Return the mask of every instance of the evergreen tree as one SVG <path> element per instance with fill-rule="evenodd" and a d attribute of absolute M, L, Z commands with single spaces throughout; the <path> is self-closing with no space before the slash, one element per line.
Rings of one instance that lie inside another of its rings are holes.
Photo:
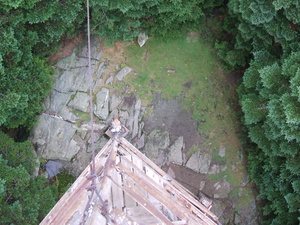
<path fill-rule="evenodd" d="M 299 159 L 300 139 L 299 129 L 300 125 L 300 106 L 297 81 L 299 76 L 298 72 L 300 67 L 299 52 L 294 52 L 289 55 L 285 55 L 280 59 L 273 61 L 264 60 L 267 54 L 255 53 L 254 58 L 244 75 L 242 84 L 238 90 L 240 101 L 244 115 L 244 123 L 247 127 L 249 132 L 249 138 L 257 145 L 259 149 L 249 150 L 249 168 L 251 176 L 259 188 L 261 198 L 268 200 L 263 212 L 271 218 L 265 224 L 281 224 L 284 220 L 286 224 L 296 224 L 300 214 L 300 195 L 295 190 L 293 183 L 298 184 L 300 177 L 300 172 L 298 164 Z M 258 151 L 261 151 L 258 158 Z"/>
<path fill-rule="evenodd" d="M 191 25 L 196 26 L 200 24 L 205 19 L 203 10 L 221 5 L 223 0 L 208 1 L 206 0 L 193 0 L 189 1 L 177 0 L 168 0 L 164 1 L 158 0 L 133 0 L 129 1 L 119 0 L 107 0 L 105 1 L 92 1 L 91 4 L 92 13 L 91 26 L 94 32 L 102 37 L 106 37 L 110 41 L 118 40 L 121 39 L 126 41 L 131 40 L 138 35 L 139 31 L 145 31 L 149 34 L 154 35 L 154 34 L 159 35 L 173 34 L 182 31 L 183 26 L 187 27 Z"/>
<path fill-rule="evenodd" d="M 234 49 L 243 50 L 253 58 L 243 76 L 242 82 L 238 89 L 240 101 L 244 115 L 242 120 L 248 131 L 249 138 L 256 146 L 246 147 L 248 151 L 248 158 L 250 175 L 259 188 L 261 198 L 265 200 L 264 213 L 268 218 L 264 224 L 299 224 L 300 212 L 300 196 L 298 191 L 300 176 L 299 163 L 300 136 L 299 132 L 300 122 L 300 87 L 300 77 L 299 14 L 299 1 L 265 0 L 248 1 L 244 0 L 230 0 L 228 4 L 229 17 L 225 19 L 224 28 L 233 35 L 235 40 Z M 227 58 L 223 57 L 227 64 L 233 65 Z M 228 55 L 231 49 L 227 49 Z"/>
<path fill-rule="evenodd" d="M 78 14 L 82 9 L 82 3 L 76 0 L 63 2 L 56 0 L 47 1 L 35 0 L 30 1 L 5 1 L 1 3 L 0 8 L 1 19 L 0 22 L 0 52 L 0 126 L 5 126 L 9 128 L 15 128 L 21 125 L 29 127 L 33 124 L 35 115 L 41 111 L 41 101 L 49 92 L 51 85 L 51 76 L 52 71 L 46 63 L 45 59 L 40 58 L 54 51 L 53 47 L 57 45 L 62 35 L 75 33 L 75 29 L 79 27 L 81 22 L 76 21 L 84 18 Z"/>
<path fill-rule="evenodd" d="M 18 143 L 15 142 L 5 134 L 0 131 L 0 209 L 0 216 L 1 224 L 37 224 L 49 211 L 55 203 L 57 194 L 57 188 L 54 186 L 48 186 L 45 178 L 40 176 L 36 177 L 31 177 L 30 173 L 32 172 L 35 166 L 35 156 L 33 148 L 30 142 Z"/>

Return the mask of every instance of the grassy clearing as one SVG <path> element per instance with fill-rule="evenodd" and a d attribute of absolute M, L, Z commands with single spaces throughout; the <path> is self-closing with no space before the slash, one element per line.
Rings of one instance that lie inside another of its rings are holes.
<path fill-rule="evenodd" d="M 164 98 L 169 99 L 180 97 L 185 88 L 184 84 L 199 82 L 204 83 L 214 71 L 214 57 L 209 50 L 201 42 L 188 42 L 185 35 L 170 41 L 166 41 L 154 38 L 152 38 L 147 42 L 145 46 L 141 48 L 137 45 L 131 45 L 127 46 L 125 53 L 127 57 L 127 64 L 133 68 L 137 73 L 134 77 L 127 80 L 137 92 L 137 94 L 143 98 L 143 100 L 149 100 L 149 96 L 151 97 L 154 92 L 160 92 Z"/>
<path fill-rule="evenodd" d="M 126 85 L 131 87 L 131 91 L 135 91 L 145 104 L 150 105 L 154 93 L 160 93 L 165 99 L 182 98 L 182 107 L 189 111 L 197 122 L 199 132 L 207 137 L 204 146 L 199 147 L 209 149 L 215 161 L 221 161 L 226 163 L 228 169 L 215 177 L 211 175 L 211 179 L 218 179 L 225 176 L 230 180 L 234 186 L 238 185 L 241 178 L 240 172 L 244 170 L 243 165 L 240 164 L 237 153 L 241 148 L 241 144 L 236 132 L 238 125 L 233 107 L 236 102 L 235 95 L 235 87 L 226 76 L 229 76 L 222 71 L 220 63 L 218 59 L 206 41 L 201 41 L 201 35 L 192 32 L 187 35 L 183 35 L 173 40 L 165 41 L 159 39 L 153 38 L 148 41 L 145 46 L 141 48 L 136 44 L 128 45 L 125 49 L 126 64 L 134 69 L 135 74 L 127 77 L 122 85 Z M 221 147 L 226 149 L 226 156 L 223 158 L 218 155 Z M 233 163 L 239 172 L 234 172 L 231 169 Z M 188 153 L 194 152 L 194 149 L 190 149 Z"/>
<path fill-rule="evenodd" d="M 160 93 L 165 99 L 182 98 L 182 107 L 189 111 L 197 121 L 199 132 L 205 135 L 207 139 L 205 147 L 215 151 L 217 156 L 218 151 L 221 146 L 225 147 L 228 158 L 235 160 L 237 151 L 241 146 L 236 134 L 237 123 L 234 112 L 232 108 L 235 101 L 235 87 L 232 86 L 221 69 L 220 63 L 210 47 L 205 42 L 201 41 L 201 35 L 192 31 L 187 35 L 183 35 L 173 40 L 166 41 L 154 38 L 151 38 L 144 47 L 140 48 L 137 44 L 132 44 L 125 47 L 126 64 L 134 69 L 134 74 L 126 78 L 124 83 L 118 85 L 129 85 L 131 89 L 141 98 L 146 105 L 150 104 L 154 93 Z"/>
<path fill-rule="evenodd" d="M 134 92 L 142 100 L 143 104 L 150 108 L 154 93 L 160 93 L 163 98 L 167 99 L 180 98 L 182 101 L 182 107 L 192 114 L 198 125 L 198 132 L 207 137 L 203 146 L 193 146 L 188 152 L 189 156 L 200 148 L 208 149 L 211 154 L 214 161 L 225 163 L 227 170 L 215 175 L 209 175 L 208 178 L 212 180 L 220 180 L 225 177 L 234 187 L 238 187 L 245 171 L 244 165 L 242 165 L 238 153 L 241 149 L 241 143 L 237 135 L 237 131 L 238 125 L 234 108 L 237 101 L 235 95 L 235 84 L 221 68 L 221 64 L 211 48 L 211 43 L 207 43 L 207 38 L 202 39 L 203 34 L 192 32 L 167 41 L 153 37 L 141 48 L 135 43 L 124 46 L 124 54 L 120 55 L 116 55 L 120 67 L 127 65 L 134 69 L 132 74 L 126 77 L 122 82 L 118 82 L 114 85 L 116 90 L 123 94 Z M 226 148 L 226 153 L 225 157 L 219 156 L 219 148 Z"/>

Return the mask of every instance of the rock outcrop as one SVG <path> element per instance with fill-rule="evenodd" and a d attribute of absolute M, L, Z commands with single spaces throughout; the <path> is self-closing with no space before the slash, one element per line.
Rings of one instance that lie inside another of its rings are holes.
<path fill-rule="evenodd" d="M 134 93 L 126 93 L 126 95 L 117 95 L 114 91 L 115 84 L 131 74 L 133 69 L 127 67 L 121 68 L 117 65 L 110 65 L 109 60 L 101 58 L 100 41 L 97 37 L 92 36 L 92 45 L 93 105 L 95 137 L 94 142 L 96 153 L 103 147 L 108 140 L 104 133 L 113 119 L 118 118 L 131 132 L 126 138 L 158 165 L 166 169 L 170 175 L 185 184 L 184 178 L 189 179 L 187 186 L 190 190 L 192 186 L 195 196 L 201 191 L 206 195 L 216 200 L 213 210 L 215 214 L 221 216 L 220 221 L 224 223 L 237 224 L 241 223 L 246 224 L 257 224 L 248 215 L 256 216 L 255 201 L 250 203 L 249 207 L 243 206 L 235 214 L 233 200 L 228 196 L 233 192 L 233 187 L 225 176 L 218 180 L 214 181 L 207 179 L 207 175 L 219 175 L 229 170 L 236 171 L 235 163 L 228 167 L 220 162 L 214 161 L 211 153 L 206 149 L 200 147 L 204 139 L 197 131 L 197 127 L 189 113 L 181 108 L 179 99 L 165 100 L 156 94 L 152 103 L 153 113 L 145 118 L 146 108 L 141 100 L 136 97 Z M 71 55 L 64 58 L 55 64 L 56 72 L 54 76 L 53 90 L 44 103 L 44 112 L 37 118 L 37 122 L 31 133 L 31 140 L 35 146 L 38 157 L 53 161 L 58 161 L 75 176 L 78 176 L 91 160 L 91 138 L 89 83 L 87 71 L 87 49 L 85 45 L 76 46 Z M 246 192 L 249 176 L 245 175 L 240 184 L 241 195 Z M 222 158 L 226 156 L 226 149 L 221 146 L 217 155 Z M 189 154 L 192 148 L 194 154 Z M 190 177 L 184 174 L 190 173 Z"/>

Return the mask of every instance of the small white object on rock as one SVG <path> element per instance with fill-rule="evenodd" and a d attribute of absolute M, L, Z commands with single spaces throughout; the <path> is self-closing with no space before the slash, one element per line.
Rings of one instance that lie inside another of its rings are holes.
<path fill-rule="evenodd" d="M 167 72 L 170 73 L 175 73 L 175 70 L 173 69 L 167 69 Z"/>
<path fill-rule="evenodd" d="M 226 153 L 226 148 L 222 146 L 221 146 L 219 150 L 219 156 L 221 157 L 225 157 Z"/>
<path fill-rule="evenodd" d="M 148 36 L 145 32 L 140 32 L 138 36 L 138 43 L 141 48 L 144 44 L 145 44 L 149 37 Z"/>
<path fill-rule="evenodd" d="M 120 132 L 122 128 L 120 121 L 118 119 L 114 119 L 111 124 L 112 130 L 111 128 L 111 132 Z"/>

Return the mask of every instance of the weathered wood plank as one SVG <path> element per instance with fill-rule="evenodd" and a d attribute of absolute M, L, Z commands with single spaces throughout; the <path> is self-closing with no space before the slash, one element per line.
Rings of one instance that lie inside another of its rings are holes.
<path fill-rule="evenodd" d="M 160 221 L 168 225 L 172 225 L 172 223 L 166 218 L 164 214 L 155 207 L 146 197 L 142 195 L 139 191 L 134 185 L 134 183 L 130 182 L 128 178 L 128 186 L 120 186 L 123 190 L 137 202 L 139 203 L 139 205 L 143 207 Z M 114 184 L 118 185 L 117 183 Z M 112 181 L 114 182 L 113 179 Z"/>
<path fill-rule="evenodd" d="M 88 200 L 89 193 L 86 189 L 92 182 L 86 178 L 90 173 L 90 166 L 87 166 L 86 168 L 72 185 L 69 189 L 61 198 L 44 219 L 40 224 L 42 225 L 57 224 L 66 224 L 69 219 L 70 219 L 75 215 L 82 216 L 84 212 L 85 207 Z M 103 166 L 101 162 L 104 162 L 105 160 L 102 156 L 111 150 L 111 145 L 114 140 L 109 140 L 95 158 L 96 169 L 99 173 Z"/>
<path fill-rule="evenodd" d="M 127 212 L 123 212 L 121 209 L 117 208 L 114 208 L 110 213 L 111 218 L 114 220 L 114 225 L 140 225 L 134 219 L 129 217 L 126 213 Z M 99 223 L 98 225 L 100 225 Z"/>
<path fill-rule="evenodd" d="M 156 186 L 150 184 L 149 179 L 145 180 L 145 177 L 138 176 L 130 171 L 128 168 L 121 163 L 120 162 L 117 166 L 122 172 L 128 176 L 126 179 L 130 178 L 141 187 L 149 193 L 169 209 L 178 217 L 182 219 L 192 219 L 196 221 L 200 224 L 207 224 L 203 221 L 208 222 L 208 224 L 212 224 L 206 217 L 200 218 L 203 220 L 201 220 L 194 215 L 187 209 L 183 206 L 178 205 L 178 202 L 176 202 L 176 199 L 172 198 L 171 195 L 164 190 L 160 189 Z"/>
<path fill-rule="evenodd" d="M 135 221 L 140 224 L 155 224 L 160 223 L 157 219 L 157 218 L 152 215 L 143 207 L 139 205 L 139 206 L 134 207 L 130 207 L 126 208 L 127 215 Z"/>
<path fill-rule="evenodd" d="M 112 197 L 113 207 L 115 207 L 121 209 L 125 206 L 124 195 L 124 194 L 123 190 L 116 185 L 112 185 Z M 117 183 L 120 185 L 122 185 L 122 175 L 115 170 L 114 170 L 112 175 L 112 179 Z M 116 162 L 117 163 L 121 162 L 118 155 Z"/>
<path fill-rule="evenodd" d="M 193 205 L 195 206 L 194 210 L 193 211 L 195 210 L 196 215 L 198 210 L 199 210 L 208 215 L 215 220 L 214 224 L 218 224 L 218 217 L 216 216 L 209 210 L 198 201 L 197 202 L 196 198 L 191 192 L 184 188 L 184 187 L 174 180 L 172 184 L 173 186 L 177 188 L 180 193 L 181 196 Z M 170 176 L 163 171 L 154 163 L 138 150 L 129 142 L 125 139 L 124 138 L 120 138 L 120 145 L 123 147 L 124 151 L 128 151 L 133 153 L 147 164 L 157 172 L 160 176 L 164 177 L 168 180 L 173 180 Z"/>
<path fill-rule="evenodd" d="M 168 196 L 173 195 L 181 204 L 182 208 L 186 209 L 185 213 L 191 214 L 190 215 L 190 217 L 195 219 L 198 220 L 193 216 L 195 216 L 192 212 L 194 211 L 200 219 L 206 222 L 206 223 L 214 225 L 216 223 L 212 223 L 210 218 L 206 217 L 208 216 L 204 214 L 203 213 L 198 211 L 192 204 L 185 199 L 181 197 L 178 192 L 168 181 L 164 180 L 163 181 L 165 185 L 163 185 L 168 187 L 166 188 L 162 188 L 158 185 L 156 185 L 156 181 L 152 179 L 151 173 L 149 179 L 145 178 L 145 176 L 143 176 L 143 172 L 137 168 L 135 168 L 135 165 L 129 165 L 132 163 L 125 159 L 121 162 L 124 164 L 126 162 L 125 166 L 128 166 L 134 168 L 135 173 L 139 178 L 140 179 L 147 183 L 147 182 L 155 187 L 157 191 L 166 196 Z M 163 202 L 155 198 L 157 200 L 155 202 L 159 202 L 163 203 Z M 151 200 L 153 203 L 153 201 L 150 197 L 150 202 Z M 144 167 L 149 167 L 148 165 Z M 168 208 L 167 204 L 165 206 Z"/>
<path fill-rule="evenodd" d="M 95 192 L 92 198 L 95 207 L 91 207 L 90 216 L 86 222 L 90 225 L 94 223 L 98 224 L 106 220 L 101 214 L 100 208 L 102 199 L 106 201 L 108 209 L 112 216 L 115 212 L 115 218 L 119 217 L 130 221 L 129 213 L 136 220 L 141 219 L 142 223 L 156 225 L 187 224 L 191 225 L 208 224 L 216 225 L 218 218 L 192 196 L 194 195 L 171 178 L 155 164 L 139 151 L 124 138 L 117 136 L 111 138 L 98 154 L 95 158 L 96 187 L 101 196 L 99 199 Z M 72 225 L 78 223 L 82 220 L 88 200 L 91 198 L 91 193 L 85 189 L 93 183 L 87 177 L 92 174 L 90 173 L 92 163 L 85 169 L 71 187 L 50 212 L 41 223 L 42 225 L 55 224 L 65 224 L 72 223 Z M 151 214 L 139 214 L 139 207 L 143 207 L 143 210 Z M 128 216 L 121 210 L 127 206 Z M 168 219 L 169 212 L 173 212 L 170 217 L 173 222 Z M 151 215 L 155 219 L 150 221 Z"/>
<path fill-rule="evenodd" d="M 137 205 L 137 202 L 129 195 L 125 192 L 124 193 L 124 202 L 126 203 L 124 203 L 126 207 L 132 207 Z M 126 159 L 129 161 L 133 160 L 132 159 L 131 155 L 127 153 L 121 157 L 121 161 L 119 162 L 121 162 Z M 128 186 L 127 181 L 123 176 L 123 184 Z"/>

